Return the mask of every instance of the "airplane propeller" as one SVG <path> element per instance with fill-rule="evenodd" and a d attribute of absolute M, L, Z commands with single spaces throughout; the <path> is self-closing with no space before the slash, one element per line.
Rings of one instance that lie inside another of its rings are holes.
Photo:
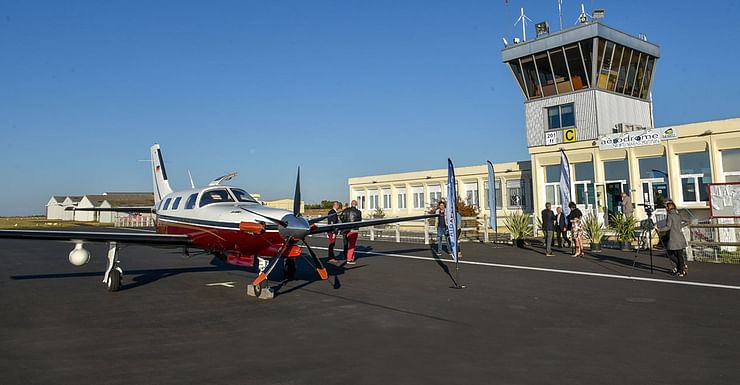
<path fill-rule="evenodd" d="M 300 167 L 298 167 L 294 197 L 293 212 L 285 215 L 280 219 L 274 218 L 244 207 L 240 209 L 261 217 L 277 225 L 280 234 L 284 240 L 283 245 L 275 256 L 258 276 L 251 284 L 258 297 L 268 276 L 279 262 L 293 246 L 300 242 L 305 246 L 310 255 L 317 272 L 322 280 L 328 279 L 328 272 L 321 261 L 310 247 L 305 238 L 309 235 L 314 225 L 300 215 L 301 199 L 300 174 Z"/>
<path fill-rule="evenodd" d="M 240 208 L 245 211 L 261 217 L 277 225 L 279 233 L 283 239 L 283 244 L 276 255 L 260 273 L 256 279 L 250 284 L 256 296 L 260 295 L 262 289 L 266 283 L 267 277 L 277 265 L 299 242 L 303 244 L 310 255 L 317 272 L 323 281 L 329 278 L 327 270 L 311 248 L 306 239 L 309 235 L 337 231 L 350 230 L 359 227 L 380 225 L 412 220 L 424 219 L 435 217 L 437 214 L 428 214 L 398 218 L 387 218 L 362 221 L 362 224 L 356 222 L 338 223 L 327 225 L 316 224 L 327 217 L 308 220 L 300 215 L 301 196 L 300 179 L 300 168 L 298 168 L 294 198 L 293 212 L 285 214 L 282 218 L 277 219 L 245 207 Z M 245 229 L 255 227 L 245 225 Z"/>

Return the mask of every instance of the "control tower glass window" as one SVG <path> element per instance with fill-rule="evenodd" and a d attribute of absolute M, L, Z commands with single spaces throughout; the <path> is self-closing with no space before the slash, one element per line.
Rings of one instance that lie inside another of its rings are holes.
<path fill-rule="evenodd" d="M 549 96 L 556 95 L 557 93 L 554 76 L 552 70 L 551 64 L 549 59 L 547 53 L 542 53 L 535 56 L 535 64 L 539 77 L 540 83 L 544 96 Z"/>
<path fill-rule="evenodd" d="M 598 39 L 597 48 L 597 88 L 615 92 L 634 97 L 645 99 L 649 98 L 651 82 L 656 58 L 649 55 L 628 47 L 623 46 L 604 39 Z"/>
<path fill-rule="evenodd" d="M 526 88 L 525 93 L 528 95 L 529 99 L 533 99 L 542 97 L 542 93 L 539 84 L 538 78 L 537 71 L 535 67 L 534 60 L 532 56 L 527 56 L 520 59 L 522 69 Z"/>
<path fill-rule="evenodd" d="M 563 47 L 549 51 L 549 54 L 553 70 L 557 92 L 559 94 L 573 91 L 570 80 L 570 76 L 566 62 Z"/>
<path fill-rule="evenodd" d="M 587 77 L 588 70 L 586 69 L 579 45 L 575 44 L 564 48 L 566 61 L 571 77 L 574 90 L 580 90 L 588 87 L 589 81 Z"/>

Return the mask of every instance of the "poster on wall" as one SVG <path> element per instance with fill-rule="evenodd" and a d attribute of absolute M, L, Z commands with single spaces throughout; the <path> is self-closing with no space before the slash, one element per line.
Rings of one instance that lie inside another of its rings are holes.
<path fill-rule="evenodd" d="M 709 201 L 711 213 L 711 216 L 715 218 L 740 218 L 740 182 L 735 182 L 733 183 L 717 183 L 709 184 Z"/>
<path fill-rule="evenodd" d="M 619 133 L 604 135 L 599 137 L 599 149 L 602 150 L 628 148 L 659 144 L 664 140 L 676 139 L 679 135 L 673 127 L 667 128 L 657 128 Z"/>

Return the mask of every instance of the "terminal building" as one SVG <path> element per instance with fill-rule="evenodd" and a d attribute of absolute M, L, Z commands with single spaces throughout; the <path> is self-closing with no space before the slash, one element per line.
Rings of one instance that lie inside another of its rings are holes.
<path fill-rule="evenodd" d="M 638 216 L 644 216 L 643 203 L 656 205 L 658 214 L 664 213 L 664 201 L 671 199 L 700 219 L 709 216 L 707 183 L 740 181 L 740 118 L 684 124 L 667 127 L 654 127 L 651 89 L 660 54 L 660 48 L 643 37 L 633 36 L 594 20 L 555 33 L 541 32 L 535 39 L 507 46 L 502 52 L 502 60 L 524 98 L 524 131 L 530 156 L 529 160 L 496 165 L 497 195 L 501 194 L 502 217 L 510 210 L 540 212 L 548 201 L 555 207 L 561 206 L 559 190 L 561 151 L 568 157 L 571 173 L 571 199 L 586 213 L 593 213 L 607 222 L 610 214 L 622 211 L 620 193 L 625 192 L 632 196 Z M 393 216 L 415 214 L 433 206 L 438 199 L 446 198 L 446 169 L 349 178 L 349 199 L 357 199 L 362 209 L 374 210 L 378 207 Z M 484 213 L 487 199 L 480 199 L 487 190 L 487 169 L 484 165 L 457 168 L 458 192 L 461 197 Z M 521 196 L 520 206 L 510 206 L 513 195 Z M 482 164 L 489 155 L 480 153 Z"/>

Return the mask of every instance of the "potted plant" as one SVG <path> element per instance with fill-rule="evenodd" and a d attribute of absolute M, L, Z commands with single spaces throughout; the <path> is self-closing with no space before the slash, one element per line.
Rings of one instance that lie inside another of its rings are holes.
<path fill-rule="evenodd" d="M 523 213 L 512 213 L 505 219 L 504 223 L 512 237 L 516 246 L 520 248 L 524 247 L 524 237 L 532 235 L 532 229 L 530 225 L 530 217 Z"/>
<path fill-rule="evenodd" d="M 620 213 L 615 213 L 610 216 L 610 226 L 616 232 L 617 238 L 620 242 L 622 251 L 631 251 L 631 244 L 635 239 L 635 234 L 634 230 L 637 224 L 637 219 L 633 216 L 626 216 Z"/>
<path fill-rule="evenodd" d="M 588 215 L 583 218 L 583 226 L 585 235 L 590 241 L 590 247 L 591 251 L 596 252 L 601 252 L 601 241 L 605 233 L 605 228 L 603 224 L 599 220 L 597 216 L 593 215 Z"/>

